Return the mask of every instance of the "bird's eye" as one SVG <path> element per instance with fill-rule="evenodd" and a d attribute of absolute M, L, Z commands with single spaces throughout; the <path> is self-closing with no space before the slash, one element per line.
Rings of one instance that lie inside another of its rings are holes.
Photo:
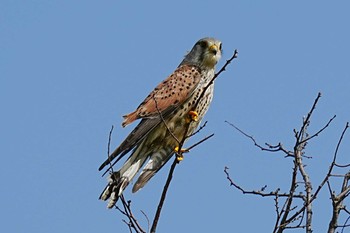
<path fill-rule="evenodd" d="M 222 51 L 222 43 L 220 43 L 219 48 L 220 51 Z"/>

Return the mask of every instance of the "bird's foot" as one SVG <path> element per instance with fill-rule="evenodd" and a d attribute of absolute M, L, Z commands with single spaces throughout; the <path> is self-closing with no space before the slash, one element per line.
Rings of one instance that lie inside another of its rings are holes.
<path fill-rule="evenodd" d="M 178 162 L 181 162 L 184 158 L 185 157 L 181 154 L 182 155 L 177 155 L 176 159 L 177 159 Z"/>
<path fill-rule="evenodd" d="M 189 111 L 188 116 L 189 114 L 188 123 L 192 121 L 193 121 L 197 122 L 198 120 L 198 113 L 195 111 Z"/>
<path fill-rule="evenodd" d="M 177 145 L 174 149 L 175 153 L 176 153 L 176 157 L 178 162 L 182 161 L 184 158 L 183 153 L 189 152 L 189 150 L 187 149 L 181 149 L 181 151 Z"/>

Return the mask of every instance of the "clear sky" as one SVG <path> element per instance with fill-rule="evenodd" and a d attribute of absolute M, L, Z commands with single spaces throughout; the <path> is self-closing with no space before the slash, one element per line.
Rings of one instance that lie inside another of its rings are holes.
<path fill-rule="evenodd" d="M 322 91 L 322 97 L 313 117 L 309 133 L 315 132 L 335 114 L 337 118 L 326 131 L 309 144 L 306 153 L 314 159 L 307 161 L 311 179 L 316 187 L 326 172 L 341 131 L 350 117 L 350 67 L 349 63 L 350 45 L 350 1 L 223 1 L 81 1 L 14 1 L 1 0 L 0 5 L 0 100 L 1 106 L 0 127 L 1 178 L 0 206 L 0 232 L 129 232 L 117 210 L 106 210 L 106 203 L 97 199 L 107 180 L 96 170 L 107 155 L 108 134 L 111 126 L 115 126 L 112 142 L 113 150 L 136 124 L 121 129 L 122 115 L 133 110 L 155 86 L 172 72 L 198 39 L 209 36 L 219 38 L 223 43 L 224 53 L 220 68 L 237 48 L 239 56 L 216 81 L 214 101 L 206 117 L 208 125 L 196 139 L 215 133 L 214 137 L 191 152 L 177 168 L 164 207 L 158 228 L 160 232 L 272 232 L 275 217 L 273 199 L 244 195 L 230 186 L 223 171 L 225 166 L 230 167 L 231 176 L 241 185 L 249 189 L 257 189 L 268 184 L 267 190 L 286 189 L 289 185 L 292 162 L 281 154 L 264 153 L 252 145 L 250 141 L 223 122 L 230 121 L 254 136 L 261 143 L 268 142 L 274 144 L 281 142 L 291 150 L 293 145 L 293 129 L 300 127 L 302 117 L 308 112 L 318 92 Z M 144 189 L 133 195 L 129 189 L 125 190 L 126 198 L 132 199 L 133 210 L 144 227 L 148 224 L 139 210 L 143 210 L 152 220 L 169 167 L 165 166 Z M 314 232 L 325 232 L 331 213 L 330 201 L 325 189 L 314 204 Z M 343 162 L 349 162 L 350 138 L 348 134 L 340 152 Z"/>

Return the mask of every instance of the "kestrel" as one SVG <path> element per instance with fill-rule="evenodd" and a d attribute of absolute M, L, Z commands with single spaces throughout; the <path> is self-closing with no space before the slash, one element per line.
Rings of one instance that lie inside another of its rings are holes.
<path fill-rule="evenodd" d="M 132 150 L 132 153 L 119 170 L 113 172 L 110 176 L 108 184 L 100 196 L 102 200 L 109 200 L 108 208 L 112 208 L 126 187 L 133 179 L 143 165 L 147 162 L 133 186 L 132 192 L 136 192 L 144 186 L 155 174 L 174 154 L 180 143 L 183 139 L 187 130 L 187 136 L 193 133 L 208 109 L 213 97 L 213 84 L 206 88 L 214 76 L 215 72 L 215 66 L 221 57 L 222 45 L 219 40 L 212 38 L 203 38 L 196 43 L 177 68 L 171 75 L 157 86 L 138 107 L 135 111 L 124 116 L 123 127 L 133 122 L 138 119 L 141 119 L 140 123 L 134 129 L 119 146 L 99 168 L 101 170 L 115 159 L 115 163 L 120 160 L 123 156 Z M 110 165 L 107 170 L 111 169 Z"/>

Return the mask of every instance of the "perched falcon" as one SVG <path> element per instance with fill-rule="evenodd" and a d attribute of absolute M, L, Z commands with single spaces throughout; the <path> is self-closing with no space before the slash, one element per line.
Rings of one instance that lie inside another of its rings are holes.
<path fill-rule="evenodd" d="M 206 89 L 206 93 L 202 94 L 208 84 L 214 76 L 215 72 L 215 66 L 221 57 L 222 48 L 221 42 L 213 38 L 203 38 L 196 43 L 192 49 L 186 56 L 174 72 L 154 89 L 138 107 L 135 111 L 124 116 L 123 127 L 133 122 L 138 119 L 142 119 L 136 127 L 119 146 L 99 168 L 100 171 L 106 166 L 110 169 L 110 164 L 116 159 L 114 163 L 118 161 L 126 154 L 132 150 L 132 153 L 119 170 L 113 172 L 110 176 L 108 184 L 100 196 L 100 199 L 105 200 L 109 199 L 108 208 L 112 208 L 124 190 L 145 163 L 147 161 L 133 187 L 132 192 L 136 192 L 144 186 L 154 175 L 174 154 L 187 129 L 187 135 L 193 133 L 208 109 L 213 97 L 213 84 Z"/>

